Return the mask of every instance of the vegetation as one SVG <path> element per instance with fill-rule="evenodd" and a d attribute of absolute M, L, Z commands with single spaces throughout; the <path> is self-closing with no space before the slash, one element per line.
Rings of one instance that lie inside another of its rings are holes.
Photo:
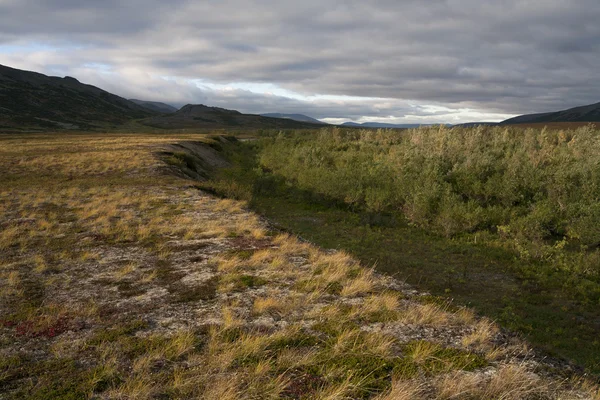
<path fill-rule="evenodd" d="M 156 136 L 149 135 L 65 134 L 0 137 L 0 252 L 0 397 L 8 399 L 71 399 L 94 398 L 121 399 L 235 399 L 258 398 L 319 399 L 374 398 L 383 399 L 418 398 L 598 398 L 598 389 L 589 382 L 558 378 L 554 367 L 534 359 L 528 347 L 516 338 L 507 339 L 491 320 L 476 317 L 471 310 L 436 301 L 364 266 L 345 252 L 326 251 L 286 234 L 275 233 L 240 201 L 216 198 L 197 190 L 188 176 L 207 174 L 212 165 L 209 159 L 199 160 L 190 143 L 205 149 L 220 148 L 223 140 L 202 135 Z"/>
<path fill-rule="evenodd" d="M 597 306 L 600 302 L 600 215 L 597 201 L 600 196 L 600 172 L 595 155 L 600 151 L 599 135 L 593 126 L 586 126 L 571 131 L 504 127 L 446 128 L 430 127 L 404 131 L 324 129 L 317 133 L 267 135 L 260 140 L 234 150 L 230 156 L 236 167 L 222 172 L 205 187 L 222 194 L 248 200 L 253 207 L 288 228 L 322 245 L 347 249 L 368 263 L 376 263 L 378 269 L 395 274 L 437 294 L 446 294 L 498 320 L 504 325 L 526 334 L 531 340 L 551 354 L 566 357 L 596 372 L 600 371 L 600 348 Z"/>

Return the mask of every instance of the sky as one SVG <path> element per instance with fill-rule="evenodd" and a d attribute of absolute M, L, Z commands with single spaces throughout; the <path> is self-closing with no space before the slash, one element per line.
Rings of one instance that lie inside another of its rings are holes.
<path fill-rule="evenodd" d="M 0 0 L 0 64 L 57 76 L 71 76 L 124 97 L 177 104 L 199 103 L 253 113 L 279 112 L 305 114 L 328 122 L 455 123 L 474 121 L 499 121 L 518 114 L 553 111 L 600 101 L 600 2 L 596 0 L 397 0 L 346 1 L 222 0 Z"/>

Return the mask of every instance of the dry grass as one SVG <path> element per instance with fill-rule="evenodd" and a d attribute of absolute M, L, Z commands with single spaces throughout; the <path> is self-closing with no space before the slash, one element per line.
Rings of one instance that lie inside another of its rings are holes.
<path fill-rule="evenodd" d="M 462 338 L 462 344 L 466 347 L 474 347 L 480 349 L 484 349 L 488 348 L 492 345 L 491 341 L 498 332 L 498 327 L 492 322 L 487 319 L 481 319 L 475 323 L 475 327 L 472 333 L 467 335 Z"/>
<path fill-rule="evenodd" d="M 380 396 L 376 397 L 376 400 L 419 400 L 424 398 L 424 389 L 425 385 L 423 383 L 416 380 L 394 380 L 392 383 L 392 387 L 390 391 Z"/>
<path fill-rule="evenodd" d="M 258 297 L 254 299 L 253 310 L 252 308 L 253 313 L 257 315 L 268 314 L 280 316 L 286 315 L 293 311 L 301 308 L 303 297 L 298 296 L 293 298 L 291 297 L 286 297 L 280 294 L 274 294 L 267 297 Z"/>
<path fill-rule="evenodd" d="M 372 270 L 362 270 L 356 278 L 349 280 L 343 287 L 340 294 L 345 297 L 350 297 L 360 295 L 364 295 L 372 292 L 376 285 L 376 279 L 374 278 Z"/>
<path fill-rule="evenodd" d="M 217 264 L 217 268 L 219 272 L 235 273 L 240 271 L 244 265 L 243 261 L 238 257 L 221 257 L 216 259 L 215 261 Z"/>
<path fill-rule="evenodd" d="M 511 400 L 552 398 L 550 396 L 560 390 L 558 384 L 546 381 L 531 373 L 525 366 L 517 364 L 501 365 L 495 373 L 488 377 L 476 374 L 459 372 L 448 375 L 436 383 L 439 399 L 488 399 Z"/>
<path fill-rule="evenodd" d="M 392 292 L 385 292 L 380 294 L 374 294 L 366 298 L 364 302 L 354 307 L 351 314 L 352 318 L 361 318 L 367 321 L 385 322 L 396 321 L 399 317 L 400 302 L 398 293 Z"/>
<path fill-rule="evenodd" d="M 347 399 L 493 398 L 514 399 L 532 395 L 553 399 L 548 381 L 535 377 L 531 368 L 509 359 L 510 350 L 504 343 L 492 343 L 497 327 L 490 321 L 477 319 L 469 309 L 452 312 L 439 305 L 421 304 L 392 289 L 388 281 L 343 252 L 324 251 L 287 234 L 270 238 L 266 224 L 241 202 L 215 199 L 190 187 L 193 182 L 164 173 L 166 166 L 155 153 L 162 146 L 181 140 L 207 140 L 202 135 L 181 135 L 176 138 L 145 135 L 118 136 L 108 135 L 36 135 L 0 138 L 0 252 L 0 377 L 7 399 L 30 398 L 90 397 L 124 399 L 171 398 L 225 399 L 282 398 Z M 458 343 L 486 359 L 497 373 L 427 370 L 428 363 L 439 361 L 452 366 L 451 360 L 436 360 L 443 348 Z M 414 331 L 433 327 L 455 341 L 441 344 L 421 340 L 405 351 Z M 578 390 L 598 398 L 596 386 L 583 383 Z M 399 362 L 404 371 L 414 371 L 413 377 L 394 376 Z"/>
<path fill-rule="evenodd" d="M 494 398 L 504 400 L 513 400 L 522 399 L 535 396 L 540 397 L 549 392 L 551 388 L 549 384 L 530 372 L 522 365 L 507 365 L 501 367 L 495 375 L 486 383 L 481 391 L 481 398 Z"/>
<path fill-rule="evenodd" d="M 273 243 L 279 246 L 280 253 L 287 255 L 308 255 L 312 248 L 309 244 L 302 242 L 295 237 L 288 234 L 280 234 L 273 239 Z"/>
<path fill-rule="evenodd" d="M 225 211 L 229 213 L 238 213 L 242 212 L 245 207 L 246 209 L 246 203 L 244 202 L 234 200 L 230 199 L 221 199 L 214 207 L 214 211 Z"/>
<path fill-rule="evenodd" d="M 412 303 L 402 312 L 400 319 L 403 323 L 414 325 L 423 325 L 442 326 L 450 324 L 453 316 L 440 305 L 427 303 L 426 304 Z"/>

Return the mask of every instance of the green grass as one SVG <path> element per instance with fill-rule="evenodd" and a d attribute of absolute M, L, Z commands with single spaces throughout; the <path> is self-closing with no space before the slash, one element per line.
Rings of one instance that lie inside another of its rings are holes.
<path fill-rule="evenodd" d="M 365 205 L 345 201 L 318 191 L 300 187 L 298 179 L 284 177 L 284 169 L 269 169 L 263 164 L 265 152 L 274 152 L 288 146 L 313 146 L 316 153 L 320 145 L 309 142 L 316 137 L 312 136 L 305 139 L 280 137 L 276 147 L 271 148 L 272 141 L 258 141 L 230 147 L 226 151 L 234 166 L 215 175 L 211 181 L 198 186 L 223 196 L 247 200 L 252 208 L 269 219 L 280 229 L 293 232 L 322 247 L 344 249 L 359 258 L 365 265 L 373 265 L 379 270 L 395 276 L 435 295 L 452 298 L 456 304 L 472 306 L 479 312 L 496 320 L 502 325 L 522 334 L 535 346 L 550 355 L 565 358 L 595 373 L 600 373 L 600 328 L 598 324 L 597 297 L 599 287 L 593 271 L 581 275 L 564 266 L 580 253 L 563 251 L 547 261 L 523 256 L 510 245 L 497 245 L 502 239 L 499 234 L 483 231 L 466 235 L 445 235 L 429 226 L 418 226 L 402 213 L 389 209 L 376 210 Z M 326 165 L 327 156 L 336 158 L 324 150 L 318 159 Z M 287 158 L 290 168 L 300 168 L 292 158 Z M 315 165 L 309 164 L 304 169 L 309 170 Z M 559 264 L 556 257 L 564 260 Z"/>
<path fill-rule="evenodd" d="M 257 276 L 244 274 L 231 274 L 224 278 L 219 282 L 222 287 L 227 287 L 233 291 L 241 291 L 247 288 L 252 288 L 261 286 L 265 285 L 268 281 L 263 278 Z"/>

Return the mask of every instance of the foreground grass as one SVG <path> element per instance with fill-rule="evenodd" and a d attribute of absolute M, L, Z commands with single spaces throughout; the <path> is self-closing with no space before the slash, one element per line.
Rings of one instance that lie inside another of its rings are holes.
<path fill-rule="evenodd" d="M 97 398 L 134 399 L 165 398 L 243 399 L 250 398 L 328 399 L 359 398 L 399 399 L 404 398 L 594 398 L 598 389 L 584 382 L 559 378 L 554 368 L 536 360 L 523 342 L 505 336 L 491 321 L 476 318 L 470 310 L 432 301 L 399 282 L 367 269 L 346 253 L 325 251 L 287 235 L 276 235 L 241 202 L 214 198 L 197 191 L 185 176 L 203 176 L 211 164 L 172 144 L 178 142 L 205 142 L 207 151 L 222 146 L 219 140 L 201 136 L 89 135 L 36 135 L 0 137 L 0 398 L 65 399 Z"/>

